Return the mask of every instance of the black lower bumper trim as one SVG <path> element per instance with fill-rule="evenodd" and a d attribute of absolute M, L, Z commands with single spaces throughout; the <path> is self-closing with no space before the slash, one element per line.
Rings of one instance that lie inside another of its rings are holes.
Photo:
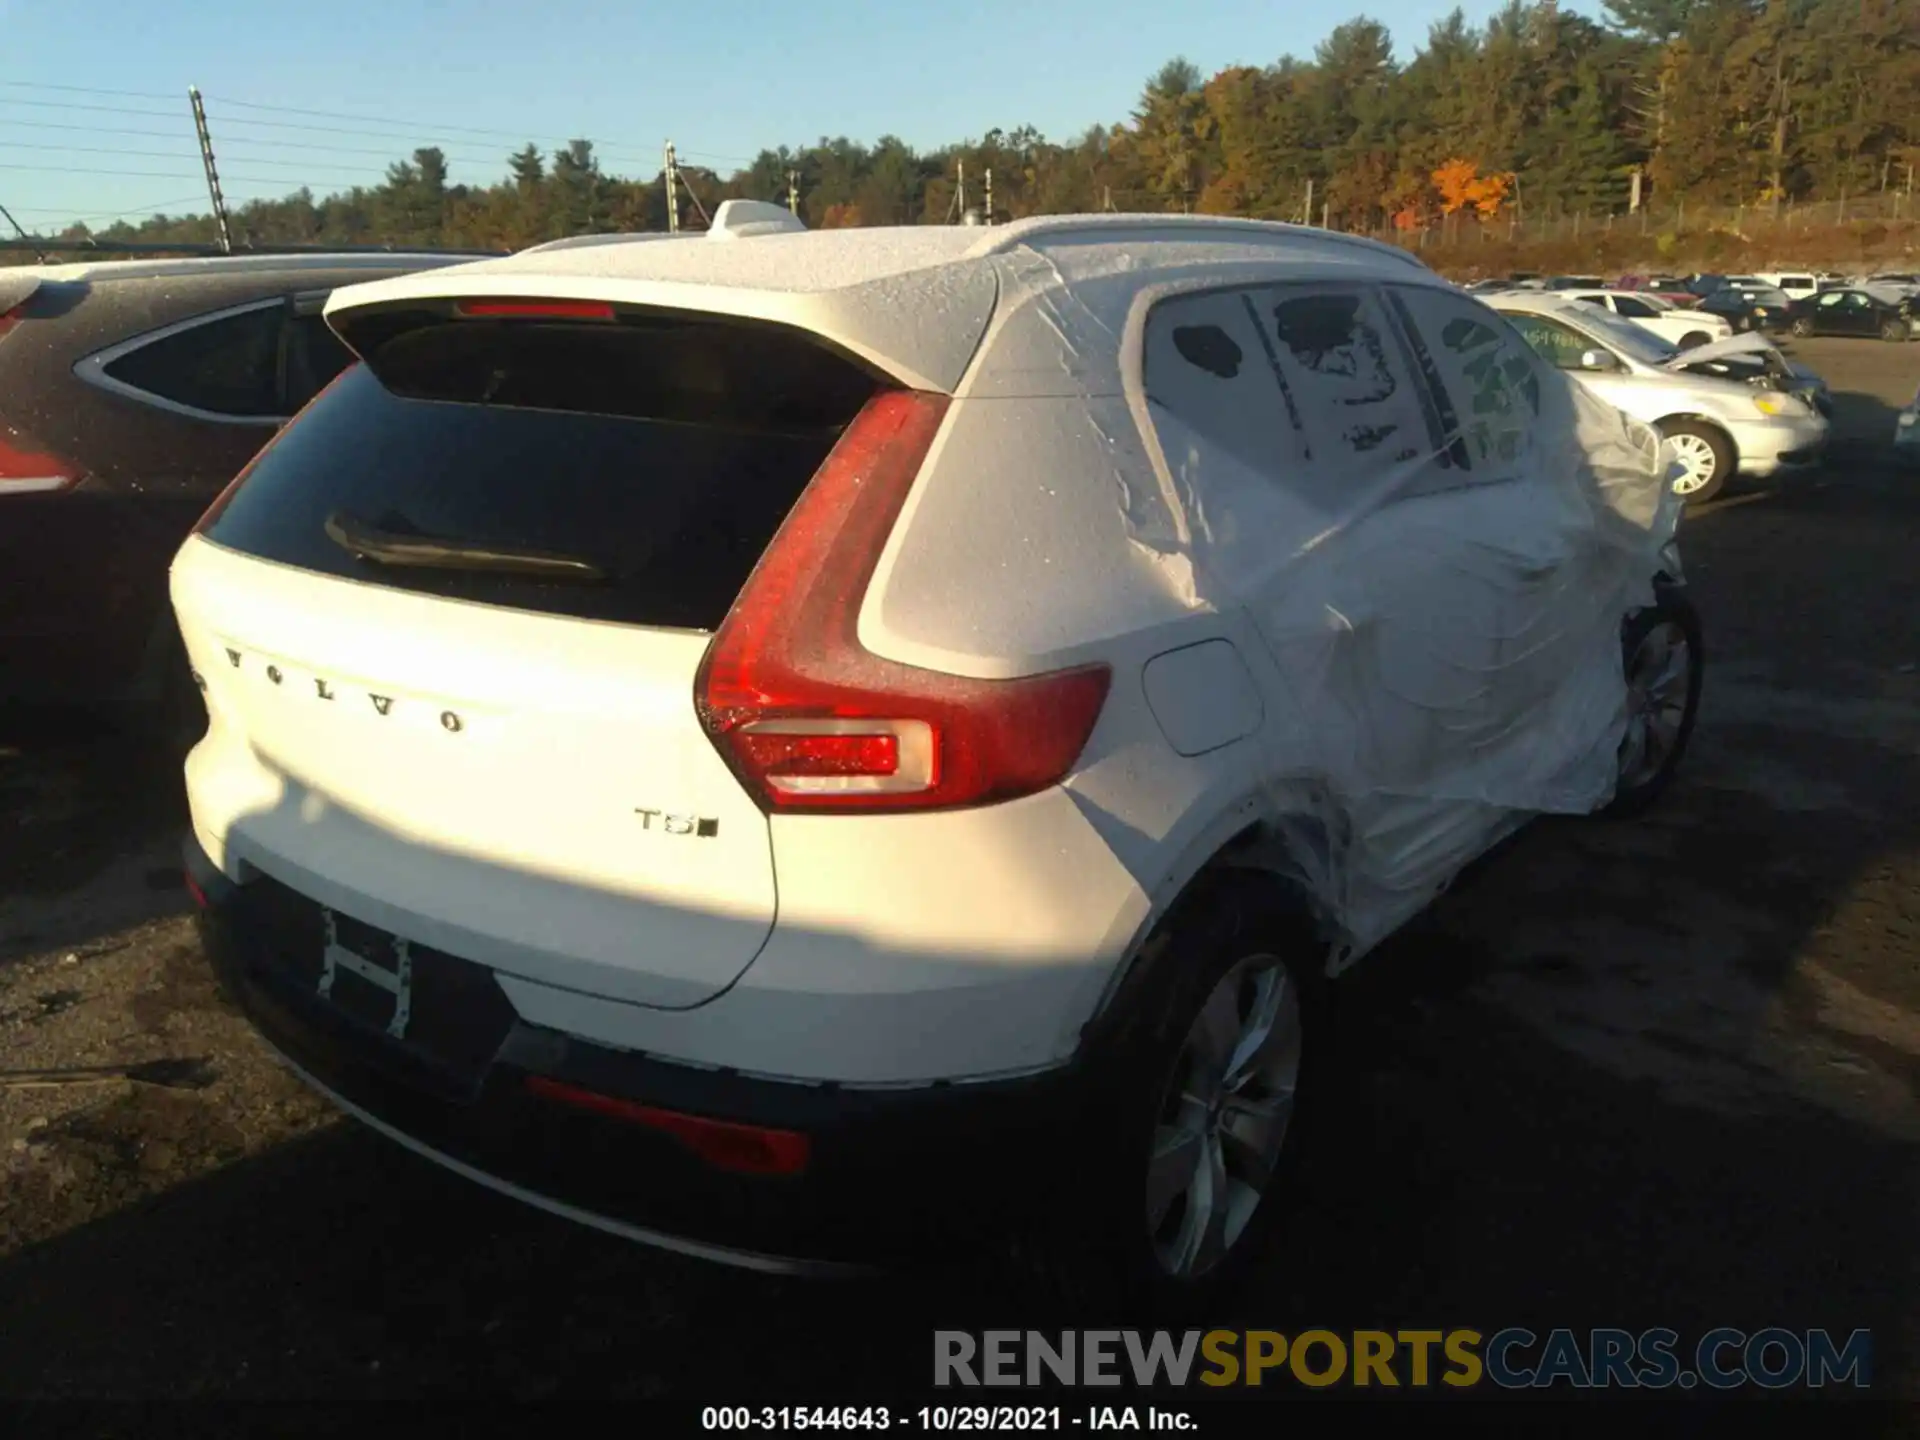
<path fill-rule="evenodd" d="M 616 1224 L 712 1249 L 847 1265 L 892 1264 L 1002 1234 L 1040 1197 L 1056 1195 L 1082 1169 L 1076 1147 L 1091 1087 L 1072 1069 L 1016 1081 L 879 1090 L 771 1081 L 691 1067 L 609 1048 L 521 1021 L 486 968 L 415 947 L 412 958 L 422 983 L 405 1036 L 386 1034 L 377 1003 L 358 1011 L 317 989 L 323 923 L 318 905 L 268 877 L 235 887 L 188 840 L 188 867 L 208 902 L 200 914 L 203 943 L 223 986 L 270 1043 L 321 1087 L 417 1145 L 504 1184 Z M 812 1144 L 807 1168 L 798 1176 L 742 1176 L 719 1171 L 664 1133 L 528 1093 L 531 1074 L 678 1113 L 807 1133 Z"/>

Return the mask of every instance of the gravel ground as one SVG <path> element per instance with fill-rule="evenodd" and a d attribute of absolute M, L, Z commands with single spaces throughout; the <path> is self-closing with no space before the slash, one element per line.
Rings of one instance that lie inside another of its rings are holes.
<path fill-rule="evenodd" d="M 1911 547 L 1920 530 L 1920 479 L 1884 468 L 1893 413 L 1920 381 L 1920 348 L 1827 340 L 1798 347 L 1840 394 L 1835 461 L 1818 477 L 1728 495 L 1687 524 L 1686 565 L 1708 628 L 1709 674 L 1703 718 L 1682 784 L 1641 823 L 1543 823 L 1355 973 L 1340 1014 L 1330 1149 L 1308 1178 L 1296 1234 L 1227 1325 L 1533 1326 L 1873 1328 L 1876 1390 L 1920 1397 L 1920 587 Z M 857 1402 L 877 1386 L 925 1382 L 928 1327 L 1008 1323 L 1004 1305 L 977 1279 L 823 1285 L 742 1275 L 660 1256 L 525 1210 L 422 1163 L 336 1117 L 284 1074 L 217 997 L 196 956 L 171 838 L 182 818 L 176 771 L 111 736 L 44 719 L 0 729 L 0 1165 L 0 1395 L 346 1400 L 407 1397 L 669 1396 L 698 1405 L 785 1383 L 796 1400 Z"/>

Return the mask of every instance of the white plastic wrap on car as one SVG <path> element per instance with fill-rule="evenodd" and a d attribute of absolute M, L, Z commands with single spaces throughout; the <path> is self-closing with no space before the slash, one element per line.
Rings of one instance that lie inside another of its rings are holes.
<path fill-rule="evenodd" d="M 1538 361 L 1497 316 L 1429 275 L 1367 273 L 1290 283 L 1234 278 L 1258 258 L 1225 246 L 1142 289 L 1124 252 L 1076 265 L 1031 250 L 1003 257 L 999 330 L 1020 329 L 965 393 L 976 397 L 1076 393 L 1092 416 L 1112 466 L 1112 497 L 1133 548 L 1161 578 L 1163 600 L 1186 611 L 1244 611 L 1276 661 L 1282 692 L 1260 734 L 1265 839 L 1254 858 L 1299 880 L 1318 904 L 1339 964 L 1350 963 L 1421 908 L 1468 862 L 1532 814 L 1592 812 L 1611 798 L 1624 722 L 1622 617 L 1652 601 L 1655 573 L 1677 574 L 1677 504 L 1665 480 L 1657 436 Z"/>

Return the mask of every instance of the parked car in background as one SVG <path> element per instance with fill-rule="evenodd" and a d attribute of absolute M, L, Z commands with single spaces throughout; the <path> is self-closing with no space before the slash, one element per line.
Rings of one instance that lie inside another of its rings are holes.
<path fill-rule="evenodd" d="M 1608 403 L 1659 430 L 1679 468 L 1672 488 L 1689 503 L 1701 503 L 1719 493 L 1737 472 L 1760 478 L 1816 465 L 1828 440 L 1829 422 L 1813 401 L 1764 365 L 1760 348 L 1772 349 L 1761 337 L 1741 337 L 1685 351 L 1596 306 L 1558 296 L 1499 295 L 1489 301 L 1545 360 L 1575 375 Z M 1741 380 L 1714 371 L 1726 351 L 1757 356 L 1750 379 Z"/>
<path fill-rule="evenodd" d="M 1786 295 L 1791 302 L 1817 295 L 1823 287 L 1823 282 L 1816 273 L 1802 271 L 1798 272 L 1767 272 L 1754 277 L 1760 284 L 1777 289 Z"/>
<path fill-rule="evenodd" d="M 1728 282 L 1725 275 L 1714 273 L 1697 273 L 1684 278 L 1683 289 L 1693 295 L 1703 297 L 1724 286 Z"/>
<path fill-rule="evenodd" d="M 1700 625 L 1668 567 L 1675 516 L 1655 439 L 1544 365 L 1489 311 L 1400 250 L 1325 231 L 1201 217 L 1050 216 L 999 226 L 804 230 L 780 206 L 731 200 L 703 238 L 558 248 L 343 291 L 327 315 L 362 360 L 268 447 L 174 560 L 171 589 L 213 722 L 187 762 L 188 870 L 208 951 L 228 990 L 301 1075 L 389 1138 L 515 1198 L 636 1240 L 770 1270 L 886 1263 L 979 1240 L 1085 1259 L 1144 1301 L 1209 1301 L 1261 1259 L 1312 1135 L 1328 981 L 1423 909 L 1463 865 L 1540 812 L 1636 811 L 1672 776 L 1699 703 Z"/>
<path fill-rule="evenodd" d="M 1606 309 L 1683 348 L 1704 344 L 1733 334 L 1731 324 L 1723 317 L 1695 309 L 1680 309 L 1650 292 L 1637 293 L 1613 290 L 1591 291 L 1572 290 L 1564 292 L 1575 299 Z"/>
<path fill-rule="evenodd" d="M 335 286 L 453 263 L 457 256 L 380 253 L 117 261 L 0 269 L 0 701 L 97 704 L 131 701 L 191 725 L 199 715 L 166 596 L 166 564 L 197 517 L 273 433 L 336 375 L 351 357 L 326 326 L 320 310 Z"/>
<path fill-rule="evenodd" d="M 1828 290 L 1792 305 L 1788 326 L 1794 336 L 1842 336 L 1873 337 L 1892 342 L 1905 342 L 1920 334 L 1920 321 L 1913 298 L 1890 301 L 1864 288 L 1848 287 Z"/>
<path fill-rule="evenodd" d="M 1697 307 L 1699 296 L 1690 291 L 1682 279 L 1671 276 L 1624 276 L 1610 288 L 1646 295 L 1652 295 L 1677 308 L 1690 309 Z"/>
<path fill-rule="evenodd" d="M 1920 273 L 1912 272 L 1880 272 L 1868 275 L 1863 283 L 1907 290 L 1920 290 Z"/>
<path fill-rule="evenodd" d="M 1784 293 L 1770 287 L 1724 285 L 1710 291 L 1701 297 L 1697 305 L 1700 310 L 1727 320 L 1735 332 L 1782 330 L 1788 325 L 1792 303 Z"/>
<path fill-rule="evenodd" d="M 1546 288 L 1551 291 L 1600 289 L 1605 287 L 1605 280 L 1596 276 L 1556 276 L 1547 281 Z"/>

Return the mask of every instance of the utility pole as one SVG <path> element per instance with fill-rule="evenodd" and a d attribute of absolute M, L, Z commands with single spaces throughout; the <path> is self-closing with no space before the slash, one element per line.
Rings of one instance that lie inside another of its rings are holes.
<path fill-rule="evenodd" d="M 227 211 L 219 182 L 209 130 L 201 94 L 196 87 L 190 86 L 187 90 L 199 145 L 213 212 L 217 224 L 222 252 L 231 254 L 232 249 L 232 236 Z"/>
<path fill-rule="evenodd" d="M 993 223 L 992 172 L 990 167 L 984 170 L 984 223 L 990 227 Z"/>
<path fill-rule="evenodd" d="M 1306 184 L 1306 195 L 1302 223 L 1310 226 L 1312 223 L 1314 183 L 1313 179 L 1309 178 Z"/>
<path fill-rule="evenodd" d="M 957 208 L 959 216 L 964 220 L 966 209 L 966 198 L 964 160 L 959 160 L 957 164 Z"/>
<path fill-rule="evenodd" d="M 686 192 L 687 197 L 692 203 L 702 222 L 710 229 L 712 224 L 711 216 L 707 212 L 692 183 L 685 174 L 676 168 L 679 182 Z"/>
<path fill-rule="evenodd" d="M 1103 185 L 1103 209 L 1106 213 L 1115 211 L 1110 185 Z M 1909 179 L 1911 179 L 1911 166 Z"/>
<path fill-rule="evenodd" d="M 670 140 L 665 143 L 664 162 L 664 179 L 666 194 L 669 233 L 679 232 L 678 169 L 674 144 Z"/>
<path fill-rule="evenodd" d="M 799 195 L 798 186 L 798 171 L 790 168 L 787 172 L 787 199 L 790 212 L 797 216 Z"/>

